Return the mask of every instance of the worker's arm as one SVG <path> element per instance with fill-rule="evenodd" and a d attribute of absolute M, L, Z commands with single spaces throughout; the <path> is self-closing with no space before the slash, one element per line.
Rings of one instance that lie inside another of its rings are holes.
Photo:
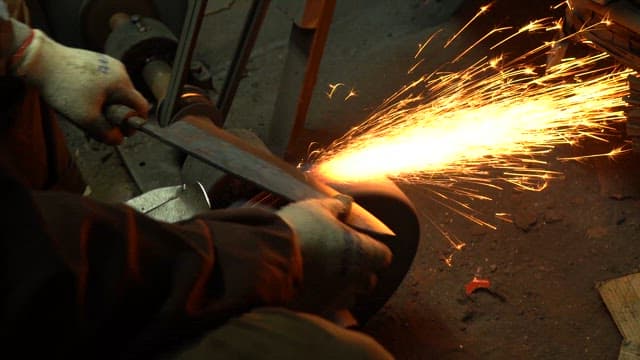
<path fill-rule="evenodd" d="M 190 337 L 237 313 L 262 305 L 285 305 L 295 296 L 302 274 L 301 254 L 291 229 L 276 215 L 268 211 L 255 209 L 213 212 L 204 217 L 176 225 L 160 223 L 135 212 L 127 207 L 102 204 L 75 195 L 59 193 L 30 193 L 7 176 L 0 176 L 3 211 L 0 221 L 0 287 L 0 343 L 19 346 L 22 353 L 46 349 L 51 355 L 84 354 L 90 358 L 133 352 L 163 350 L 173 342 Z M 22 347 L 25 341 L 35 346 Z"/>
<path fill-rule="evenodd" d="M 11 53 L 11 49 L 15 38 L 11 21 L 9 15 L 7 7 L 4 1 L 0 0 L 0 76 L 6 75 L 6 69 L 8 65 L 8 60 Z"/>
<path fill-rule="evenodd" d="M 199 334 L 232 316 L 256 306 L 292 306 L 296 309 L 320 313 L 347 307 L 356 294 L 368 291 L 375 273 L 390 262 L 391 254 L 385 246 L 366 236 L 349 230 L 335 218 L 345 207 L 337 200 L 312 200 L 292 204 L 275 213 L 255 208 L 213 211 L 181 224 L 168 224 L 155 221 L 123 205 L 107 205 L 71 194 L 48 192 L 31 193 L 0 173 L 0 189 L 2 193 L 4 213 L 0 218 L 0 280 L 0 342 L 14 344 L 34 340 L 40 348 L 22 348 L 22 352 L 44 348 L 56 355 L 110 356 L 131 351 L 143 358 L 138 352 L 166 350 L 173 343 Z"/>
<path fill-rule="evenodd" d="M 108 144 L 120 144 L 123 139 L 123 130 L 109 123 L 103 115 L 106 106 L 113 104 L 126 105 L 136 110 L 142 117 L 146 117 L 150 106 L 145 98 L 134 88 L 123 64 L 119 61 L 107 55 L 81 49 L 67 47 L 54 41 L 41 31 L 30 27 L 14 19 L 9 19 L 4 2 L 0 2 L 0 30 L 3 34 L 0 38 L 0 58 L 2 62 L 0 72 L 24 78 L 27 83 L 38 88 L 44 100 L 55 109 L 85 130 L 95 138 Z"/>

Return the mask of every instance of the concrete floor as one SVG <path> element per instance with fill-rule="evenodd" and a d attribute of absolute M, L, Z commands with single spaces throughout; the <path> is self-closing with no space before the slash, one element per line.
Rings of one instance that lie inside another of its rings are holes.
<path fill-rule="evenodd" d="M 364 328 L 400 359 L 566 359 L 616 359 L 621 339 L 594 287 L 598 282 L 640 270 L 640 250 L 637 245 L 640 222 L 640 196 L 635 156 L 628 156 L 615 161 L 601 160 L 582 163 L 563 163 L 550 159 L 550 168 L 565 173 L 565 179 L 552 183 L 548 190 L 540 193 L 525 193 L 508 188 L 488 194 L 495 200 L 473 204 L 482 213 L 509 212 L 529 223 L 526 229 L 501 222 L 496 231 L 479 229 L 433 204 L 419 186 L 402 186 L 420 211 L 423 233 L 419 250 L 411 271 L 393 298 Z M 307 124 L 308 129 L 341 133 L 364 119 L 375 106 L 412 78 L 406 74 L 418 44 L 436 30 L 453 34 L 485 1 L 463 0 L 355 0 L 338 2 Z M 250 129 L 260 136 L 264 135 L 273 110 L 277 87 L 282 70 L 291 18 L 300 14 L 299 1 L 274 1 L 230 114 L 227 126 Z M 96 199 L 111 202 L 123 201 L 139 193 L 113 149 L 85 139 L 74 128 L 66 126 L 71 146 Z M 215 86 L 220 86 L 249 0 L 211 2 L 195 55 L 212 66 Z M 448 61 L 464 47 L 495 26 L 506 24 L 520 26 L 531 20 L 552 14 L 548 7 L 557 1 L 541 1 L 525 5 L 507 1 L 497 1 L 494 10 L 466 32 L 459 42 L 445 51 L 434 50 L 423 65 L 422 72 L 427 72 Z M 498 297 L 483 292 L 466 297 L 462 288 L 480 268 L 491 280 Z M 455 254 L 453 267 L 446 266 L 441 258 L 451 253 L 451 247 L 431 223 L 441 224 L 468 244 L 463 250 Z M 346 84 L 330 101 L 325 94 L 329 83 Z M 555 155 L 576 154 L 595 145 L 584 143 L 580 149 L 559 148 Z M 512 51 L 532 46 L 534 41 L 524 39 Z M 359 95 L 344 102 L 346 92 L 353 87 Z"/>

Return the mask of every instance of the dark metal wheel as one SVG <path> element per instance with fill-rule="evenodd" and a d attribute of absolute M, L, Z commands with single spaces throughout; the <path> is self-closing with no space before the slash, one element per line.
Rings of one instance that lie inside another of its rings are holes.
<path fill-rule="evenodd" d="M 393 259 L 391 264 L 379 277 L 377 285 L 372 293 L 358 299 L 351 312 L 362 326 L 389 300 L 402 282 L 411 267 L 416 254 L 420 238 L 420 226 L 416 210 L 412 203 L 402 191 L 391 180 L 386 182 L 339 184 L 330 184 L 337 190 L 352 196 L 356 202 L 380 219 L 396 233 L 395 237 L 376 236 L 376 239 L 387 245 L 393 253 Z"/>

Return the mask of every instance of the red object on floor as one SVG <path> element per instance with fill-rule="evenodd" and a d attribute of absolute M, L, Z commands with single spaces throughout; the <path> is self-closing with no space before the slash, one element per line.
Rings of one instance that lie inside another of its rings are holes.
<path fill-rule="evenodd" d="M 491 285 L 490 280 L 486 279 L 479 279 L 475 276 L 470 282 L 465 285 L 465 291 L 467 295 L 470 295 L 478 289 L 481 288 L 489 289 Z"/>

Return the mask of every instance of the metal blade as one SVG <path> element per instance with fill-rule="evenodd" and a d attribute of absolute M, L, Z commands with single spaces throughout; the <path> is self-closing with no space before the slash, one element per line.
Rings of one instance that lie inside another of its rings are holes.
<path fill-rule="evenodd" d="M 207 117 L 191 116 L 186 116 L 168 127 L 162 127 L 152 122 L 147 122 L 136 127 L 141 131 L 168 144 L 179 148 L 194 157 L 204 162 L 229 173 L 252 182 L 265 189 L 292 201 L 299 201 L 307 199 L 332 197 L 340 193 L 334 189 L 317 181 L 281 159 L 263 150 L 258 149 L 217 127 Z M 374 234 L 395 235 L 393 231 L 382 222 L 362 207 L 354 203 L 349 214 L 344 221 L 358 230 Z"/>

